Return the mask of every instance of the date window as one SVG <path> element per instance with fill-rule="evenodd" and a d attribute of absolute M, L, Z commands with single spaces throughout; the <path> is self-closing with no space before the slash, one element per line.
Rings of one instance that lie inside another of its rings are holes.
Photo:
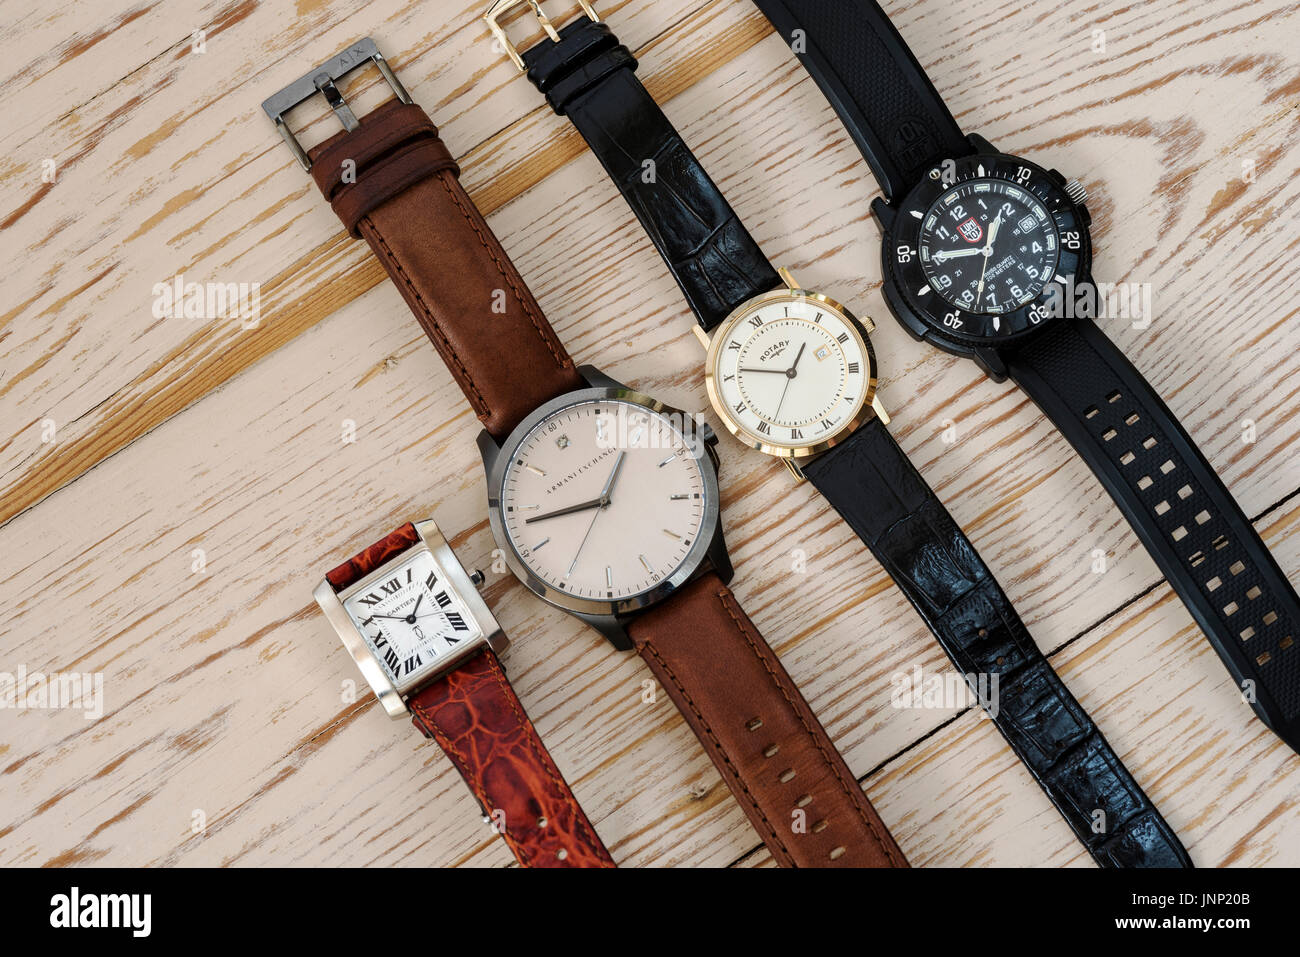
<path fill-rule="evenodd" d="M 1028 233 L 1034 231 L 1038 225 L 1038 221 L 1034 216 L 1030 215 L 1023 218 L 1018 224 L 1018 228 L 1021 233 Z"/>
<path fill-rule="evenodd" d="M 818 361 L 823 361 L 831 356 L 831 351 L 828 346 L 823 346 L 815 351 L 815 356 Z"/>

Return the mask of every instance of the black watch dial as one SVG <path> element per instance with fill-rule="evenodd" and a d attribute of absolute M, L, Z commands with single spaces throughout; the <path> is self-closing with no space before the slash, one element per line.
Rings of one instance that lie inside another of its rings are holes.
<path fill-rule="evenodd" d="M 1057 176 L 1014 156 L 981 154 L 932 169 L 904 201 L 885 244 L 885 273 L 922 325 L 932 334 L 966 343 L 995 346 L 1032 332 L 1051 317 L 1068 312 L 1075 297 L 1075 285 L 1086 272 L 1089 250 L 1084 214 L 1069 198 Z"/>

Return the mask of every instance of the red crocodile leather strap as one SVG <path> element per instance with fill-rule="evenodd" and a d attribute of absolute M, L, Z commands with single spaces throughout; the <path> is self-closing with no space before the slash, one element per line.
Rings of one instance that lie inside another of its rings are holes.
<path fill-rule="evenodd" d="M 415 726 L 437 741 L 461 773 L 519 861 L 528 867 L 614 867 L 613 861 L 547 751 L 506 678 L 496 655 L 489 649 L 410 699 Z"/>
<path fill-rule="evenodd" d="M 458 169 L 429 117 L 420 107 L 391 100 L 361 119 L 357 130 L 337 134 L 309 151 L 312 177 L 351 235 L 365 239 L 396 285 L 487 430 L 500 442 L 529 413 L 554 397 L 585 386 L 533 296 L 458 180 Z"/>
<path fill-rule="evenodd" d="M 908 867 L 906 859 L 785 669 L 718 576 L 710 572 L 681 589 L 673 598 L 630 623 L 627 630 L 638 650 L 702 743 L 774 858 L 782 865 L 805 867 Z"/>
<path fill-rule="evenodd" d="M 521 865 L 536 867 L 612 867 L 616 866 L 552 759 L 513 690 L 494 651 L 486 649 L 450 673 L 425 687 L 408 701 L 415 726 L 428 737 L 434 738 L 452 761 L 484 809 L 491 814 L 510 849 Z M 327 582 L 340 592 L 416 545 L 420 539 L 414 525 L 409 523 L 328 573 Z"/>

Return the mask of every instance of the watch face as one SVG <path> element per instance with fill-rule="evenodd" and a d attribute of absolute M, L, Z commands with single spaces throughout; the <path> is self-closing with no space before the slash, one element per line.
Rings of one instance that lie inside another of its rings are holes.
<path fill-rule="evenodd" d="M 605 397 L 574 400 L 544 415 L 507 453 L 498 506 L 499 521 L 509 546 L 524 568 L 524 580 L 547 599 L 563 596 L 583 601 L 617 605 L 646 598 L 666 585 L 677 584 L 694 568 L 712 530 L 711 516 L 716 516 L 716 482 L 706 470 L 695 434 L 680 417 L 631 400 Z"/>
<path fill-rule="evenodd" d="M 717 331 L 711 341 L 705 376 L 712 403 L 730 431 L 751 445 L 778 456 L 792 457 L 826 449 L 856 429 L 873 397 L 876 383 L 874 357 L 862 325 L 843 307 L 829 298 L 803 290 L 781 290 L 759 297 L 738 310 Z"/>
<path fill-rule="evenodd" d="M 1032 332 L 1045 321 L 1060 313 L 1087 265 L 1088 237 L 1081 215 L 1053 174 L 1013 156 L 978 155 L 962 159 L 946 170 L 936 167 L 905 200 L 886 240 L 885 261 L 887 277 L 925 327 L 941 337 L 995 346 Z"/>
<path fill-rule="evenodd" d="M 343 602 L 344 607 L 393 684 L 399 688 L 410 687 L 441 662 L 481 637 L 482 633 L 475 620 L 426 549 L 417 549 L 403 562 L 370 581 Z"/>

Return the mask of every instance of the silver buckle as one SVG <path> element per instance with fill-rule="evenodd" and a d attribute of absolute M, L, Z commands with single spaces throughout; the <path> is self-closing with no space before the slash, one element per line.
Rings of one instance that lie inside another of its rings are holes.
<path fill-rule="evenodd" d="M 411 105 L 412 100 L 378 49 L 372 38 L 366 37 L 293 82 L 263 102 L 262 107 L 305 171 L 310 171 L 312 163 L 284 121 L 284 114 L 318 94 L 323 95 L 347 132 L 355 131 L 361 125 L 336 86 L 336 81 L 372 61 L 401 103 Z"/>
<path fill-rule="evenodd" d="M 552 21 L 543 11 L 540 0 L 495 0 L 484 19 L 509 56 L 521 72 L 527 70 L 521 55 L 508 38 L 500 21 L 504 16 L 520 8 L 529 7 L 547 35 L 553 41 L 558 42 L 560 37 Z M 577 0 L 583 12 L 593 23 L 601 22 L 590 0 Z"/>

